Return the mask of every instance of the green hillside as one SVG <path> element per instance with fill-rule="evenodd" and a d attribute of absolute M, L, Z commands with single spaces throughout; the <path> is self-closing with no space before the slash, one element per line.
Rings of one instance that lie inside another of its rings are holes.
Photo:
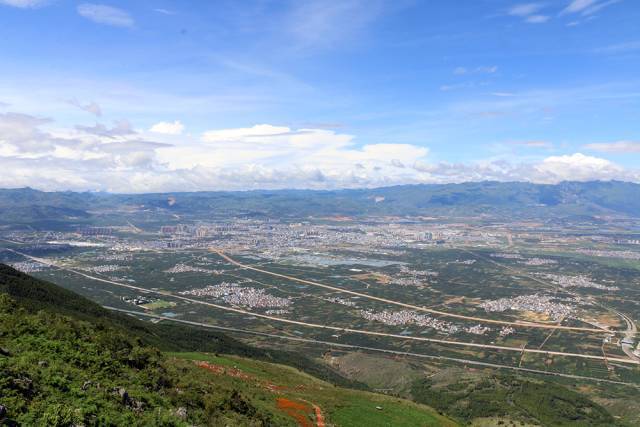
<path fill-rule="evenodd" d="M 136 336 L 144 343 L 164 351 L 193 351 L 220 352 L 253 358 L 258 360 L 289 365 L 337 385 L 358 389 L 367 388 L 362 384 L 345 378 L 326 366 L 315 362 L 301 355 L 283 351 L 258 349 L 244 344 L 221 333 L 206 329 L 167 323 L 155 324 L 144 322 L 129 316 L 104 309 L 99 305 L 75 293 L 48 282 L 36 279 L 0 263 L 0 293 L 5 293 L 12 297 L 20 306 L 32 312 L 40 310 L 70 316 L 75 319 L 88 321 L 101 328 L 117 328 L 125 333 Z"/>
<path fill-rule="evenodd" d="M 469 422 L 490 418 L 504 418 L 518 424 L 553 426 L 609 426 L 622 425 L 602 407 L 583 395 L 553 382 L 530 379 L 515 375 L 498 374 L 490 376 L 482 376 L 474 377 L 470 375 L 450 376 L 443 378 L 422 378 L 415 381 L 411 391 L 414 400 L 427 404 L 463 422 Z"/>
<path fill-rule="evenodd" d="M 74 294 L 2 266 L 0 270 L 0 416 L 4 425 L 46 426 L 97 425 L 103 426 L 138 425 L 213 425 L 251 426 L 326 425 L 454 425 L 428 407 L 399 399 L 335 386 L 291 367 L 256 360 L 246 356 L 261 356 L 261 352 L 222 335 L 215 344 L 219 353 L 240 352 L 245 357 L 196 353 L 165 353 L 147 342 L 153 340 L 170 348 L 163 334 L 134 319 L 119 317 Z M 195 331 L 185 339 L 194 348 L 202 337 Z M 175 339 L 180 334 L 168 332 Z"/>

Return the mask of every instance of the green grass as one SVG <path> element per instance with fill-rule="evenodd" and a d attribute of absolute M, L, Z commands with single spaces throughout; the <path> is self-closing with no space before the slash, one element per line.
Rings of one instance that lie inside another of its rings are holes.
<path fill-rule="evenodd" d="M 477 419 L 500 418 L 509 418 L 515 421 L 552 426 L 609 426 L 620 425 L 603 407 L 581 394 L 555 383 L 536 381 L 506 374 L 501 374 L 488 377 L 475 377 L 468 376 L 464 378 L 452 377 L 436 379 L 421 379 L 414 382 L 412 393 L 415 400 L 429 405 L 450 415 L 463 422 L 471 422 Z"/>
<path fill-rule="evenodd" d="M 259 381 L 266 381 L 285 388 L 280 396 L 297 401 L 308 401 L 320 406 L 329 425 L 346 426 L 452 426 L 457 424 L 429 407 L 394 397 L 362 391 L 340 388 L 310 376 L 291 367 L 231 356 L 189 352 L 190 353 L 171 353 L 170 355 L 179 359 L 198 361 L 206 361 L 217 365 L 239 369 Z M 275 409 L 275 395 L 272 403 Z"/>
<path fill-rule="evenodd" d="M 372 398 L 368 396 L 351 396 L 344 406 L 338 407 L 332 413 L 332 420 L 336 425 L 351 426 L 365 425 L 369 427 L 405 426 L 429 426 L 454 425 L 453 421 L 445 423 L 442 417 L 431 411 L 425 411 L 424 407 L 404 400 L 389 398 Z"/>
<path fill-rule="evenodd" d="M 142 305 L 142 307 L 148 310 L 164 309 L 169 308 L 176 306 L 176 303 L 162 300 L 159 300 L 148 304 Z"/>
<path fill-rule="evenodd" d="M 116 317 L 73 293 L 34 279 L 0 264 L 0 301 L 0 401 L 6 408 L 9 425 L 59 426 L 78 425 L 185 426 L 189 425 L 278 426 L 296 425 L 296 421 L 277 406 L 278 398 L 283 397 L 299 402 L 306 401 L 320 406 L 329 424 L 346 426 L 367 424 L 376 425 L 454 425 L 429 407 L 366 392 L 338 387 L 291 367 L 243 357 L 200 353 L 165 353 L 141 339 L 141 335 L 163 340 L 156 329 L 147 329 L 148 325 L 128 318 Z M 218 337 L 215 351 L 243 349 L 246 356 L 265 356 L 264 352 L 248 347 L 239 347 L 237 342 Z M 242 370 L 243 376 L 213 373 L 195 364 L 196 359 Z M 310 360 L 301 367 L 321 366 Z M 388 408 L 387 412 L 374 410 L 376 405 Z M 189 340 L 204 338 L 193 335 Z"/>

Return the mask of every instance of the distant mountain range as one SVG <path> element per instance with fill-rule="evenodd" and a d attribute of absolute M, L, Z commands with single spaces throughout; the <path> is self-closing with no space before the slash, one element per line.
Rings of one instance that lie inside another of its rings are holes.
<path fill-rule="evenodd" d="M 516 182 L 477 182 L 457 184 L 419 185 L 407 185 L 368 189 L 357 189 L 326 191 L 304 190 L 289 190 L 230 192 L 183 192 L 140 194 L 118 194 L 87 192 L 44 192 L 29 188 L 0 190 L 0 223 L 15 224 L 51 222 L 93 222 L 98 214 L 151 212 L 184 216 L 231 217 L 322 217 L 339 215 L 360 217 L 389 215 L 400 216 L 436 215 L 469 216 L 489 215 L 522 218 L 592 218 L 596 216 L 625 216 L 640 217 L 640 184 L 616 181 L 566 182 L 550 185 Z"/>

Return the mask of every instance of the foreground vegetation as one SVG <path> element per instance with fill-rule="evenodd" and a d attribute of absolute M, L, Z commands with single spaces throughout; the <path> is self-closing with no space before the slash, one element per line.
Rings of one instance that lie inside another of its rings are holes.
<path fill-rule="evenodd" d="M 160 351 L 117 329 L 94 325 L 88 322 L 42 311 L 32 314 L 22 308 L 15 310 L 16 301 L 0 293 L 0 322 L 2 353 L 0 357 L 0 402 L 5 407 L 7 419 L 24 425 L 62 426 L 67 425 L 278 425 L 293 424 L 285 416 L 268 410 L 255 397 L 241 394 L 232 387 L 203 378 L 197 367 L 190 363 L 168 360 Z"/>
<path fill-rule="evenodd" d="M 11 425 L 65 426 L 70 425 L 151 425 L 170 426 L 193 425 L 253 425 L 258 426 L 315 425 L 319 414 L 314 411 L 295 415 L 287 411 L 286 403 L 312 408 L 317 406 L 328 423 L 347 426 L 365 423 L 372 426 L 397 425 L 450 425 L 454 424 L 430 408 L 403 400 L 350 389 L 344 389 L 313 377 L 294 368 L 247 358 L 200 353 L 164 353 L 145 341 L 164 342 L 163 334 L 138 324 L 132 319 L 133 328 L 139 328 L 139 336 L 126 324 L 127 318 L 113 318 L 110 312 L 98 317 L 93 304 L 74 294 L 2 266 L 0 282 L 0 423 Z M 215 344 L 221 351 L 227 342 L 231 351 L 260 352 L 221 335 Z M 186 342 L 200 342 L 194 332 Z M 208 365 L 198 365 L 195 361 L 206 361 Z M 64 294 L 67 301 L 58 300 Z"/>
<path fill-rule="evenodd" d="M 617 425 L 616 421 L 604 408 L 578 393 L 555 383 L 530 380 L 515 376 L 504 374 L 488 377 L 450 379 L 448 383 L 443 382 L 437 383 L 431 379 L 422 378 L 414 382 L 411 392 L 415 400 L 429 405 L 452 416 L 462 422 L 470 422 L 474 420 L 486 418 L 504 418 L 514 425 L 524 425 L 567 426 L 573 425 L 590 426 L 608 426 Z"/>

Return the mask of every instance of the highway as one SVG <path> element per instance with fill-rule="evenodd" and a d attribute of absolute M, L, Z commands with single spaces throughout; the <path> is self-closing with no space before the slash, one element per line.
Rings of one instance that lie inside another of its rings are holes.
<path fill-rule="evenodd" d="M 320 283 L 266 270 L 241 263 L 231 258 L 220 250 L 211 248 L 211 250 L 230 263 L 244 269 L 250 270 L 296 282 L 323 288 L 342 293 L 356 296 L 367 299 L 386 303 L 417 311 L 426 312 L 444 317 L 454 318 L 483 323 L 497 324 L 514 327 L 540 328 L 544 329 L 565 330 L 594 333 L 614 333 L 616 332 L 603 329 L 563 326 L 522 321 L 504 321 L 463 315 L 446 312 L 387 299 Z"/>
<path fill-rule="evenodd" d="M 314 344 L 325 345 L 334 348 L 341 348 L 371 351 L 403 356 L 455 362 L 467 365 L 478 366 L 510 370 L 582 380 L 629 386 L 636 388 L 640 388 L 640 384 L 628 383 L 619 381 L 583 376 L 512 366 L 444 356 L 431 355 L 372 347 L 326 341 L 307 338 L 288 336 L 222 326 L 167 317 L 138 311 L 121 309 L 113 307 L 104 306 L 104 308 L 111 310 L 134 315 L 153 318 L 160 320 L 175 322 L 201 327 L 219 330 L 227 332 L 251 335 Z"/>
<path fill-rule="evenodd" d="M 609 312 L 614 314 L 622 319 L 626 326 L 626 331 L 615 331 L 619 334 L 623 334 L 627 338 L 633 340 L 637 335 L 637 325 L 631 317 L 595 300 L 595 297 L 590 297 L 590 302 Z M 466 249 L 458 248 L 477 258 L 485 260 L 510 271 L 518 275 L 528 278 L 546 286 L 557 290 L 561 290 L 559 287 L 535 277 L 521 270 L 498 262 L 494 260 Z M 632 360 L 640 361 L 640 357 L 636 356 L 633 352 L 633 345 L 627 344 L 621 344 L 621 347 L 624 353 Z M 576 297 L 581 297 L 581 295 L 575 292 L 570 291 L 566 289 L 561 289 L 565 292 Z"/>
<path fill-rule="evenodd" d="M 371 331 L 298 321 L 261 314 L 237 308 L 220 305 L 200 300 L 189 298 L 166 291 L 157 291 L 101 278 L 68 268 L 59 266 L 47 260 L 19 252 L 12 249 L 7 249 L 13 252 L 40 263 L 79 275 L 83 277 L 117 286 L 136 290 L 145 293 L 152 293 L 214 308 L 221 310 L 293 325 L 338 332 L 380 337 L 394 338 L 395 339 L 434 343 L 443 345 L 506 351 L 521 353 L 525 352 L 553 356 L 560 356 L 623 363 L 627 364 L 640 365 L 640 361 L 623 358 L 606 357 L 594 355 L 562 352 L 537 349 L 524 349 L 520 347 L 513 347 L 458 341 L 454 341 L 434 338 L 420 337 Z"/>

